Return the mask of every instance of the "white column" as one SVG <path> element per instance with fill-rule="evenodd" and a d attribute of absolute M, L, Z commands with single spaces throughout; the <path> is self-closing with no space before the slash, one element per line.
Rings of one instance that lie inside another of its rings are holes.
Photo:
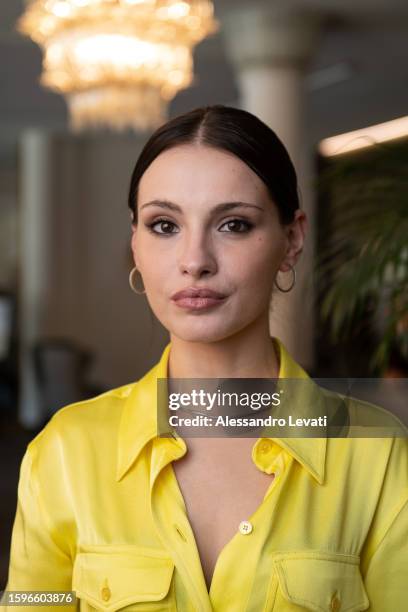
<path fill-rule="evenodd" d="M 20 244 L 19 307 L 19 320 L 20 362 L 19 366 L 20 384 L 19 420 L 22 425 L 31 428 L 38 426 L 44 417 L 38 388 L 35 376 L 32 350 L 34 342 L 40 337 L 45 324 L 46 315 L 47 291 L 49 283 L 50 247 L 50 219 L 51 199 L 52 155 L 50 139 L 43 131 L 31 130 L 24 133 L 21 141 L 20 160 Z"/>
<path fill-rule="evenodd" d="M 273 310 L 270 317 L 270 332 L 281 339 L 296 359 L 309 370 L 314 364 L 313 338 L 314 324 L 313 299 L 314 205 L 311 187 L 311 152 L 307 150 L 304 135 L 304 75 L 306 67 L 318 41 L 321 21 L 317 16 L 291 12 L 280 6 L 265 8 L 255 5 L 243 9 L 236 9 L 225 15 L 223 26 L 227 52 L 235 69 L 240 91 L 240 106 L 257 116 L 274 130 L 286 147 L 295 166 L 298 177 L 301 207 L 306 213 L 309 225 L 304 250 L 296 267 L 297 277 L 296 286 L 287 294 L 276 291 L 273 300 Z M 278 274 L 278 282 L 285 287 L 291 283 L 293 275 L 289 272 Z"/>

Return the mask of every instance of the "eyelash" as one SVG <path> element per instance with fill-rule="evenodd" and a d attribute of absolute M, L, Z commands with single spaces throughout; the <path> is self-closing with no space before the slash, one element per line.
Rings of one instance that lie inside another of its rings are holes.
<path fill-rule="evenodd" d="M 176 224 L 169 220 L 165 218 L 159 218 L 151 223 L 144 224 L 149 230 L 152 234 L 162 236 L 169 236 L 178 232 L 158 232 L 153 229 L 154 226 L 160 223 L 167 223 L 175 226 Z M 239 218 L 235 218 L 224 222 L 222 225 L 234 222 L 238 222 L 247 226 L 247 229 L 243 231 L 228 231 L 224 233 L 247 234 L 252 230 L 255 225 L 250 222 Z"/>

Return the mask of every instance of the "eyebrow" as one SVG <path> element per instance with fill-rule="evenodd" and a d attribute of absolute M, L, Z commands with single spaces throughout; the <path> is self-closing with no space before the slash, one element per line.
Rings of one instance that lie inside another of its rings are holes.
<path fill-rule="evenodd" d="M 212 208 L 210 212 L 215 213 L 229 210 L 241 207 L 248 208 L 254 208 L 260 210 L 264 212 L 264 208 L 261 207 L 254 204 L 238 201 L 233 202 L 229 202 L 221 203 Z M 142 205 L 139 210 L 141 210 L 146 207 L 151 206 L 155 206 L 173 211 L 182 213 L 182 210 L 180 206 L 170 201 L 166 200 L 159 200 L 155 199 Z"/>

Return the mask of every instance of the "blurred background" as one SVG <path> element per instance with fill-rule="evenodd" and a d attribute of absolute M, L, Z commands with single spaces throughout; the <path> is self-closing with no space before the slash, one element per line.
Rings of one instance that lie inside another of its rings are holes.
<path fill-rule="evenodd" d="M 309 230 L 294 290 L 277 296 L 270 319 L 271 334 L 280 337 L 297 360 L 314 377 L 407 378 L 408 366 L 408 120 L 408 4 L 400 0 L 289 0 L 262 1 L 226 0 L 185 2 L 173 0 L 1 0 L 0 11 L 0 487 L 0 589 L 5 587 L 12 524 L 15 511 L 19 464 L 27 444 L 60 407 L 140 378 L 158 359 L 169 337 L 149 308 L 145 298 L 130 291 L 127 278 L 132 266 L 127 191 L 135 160 L 153 129 L 166 119 L 199 106 L 219 103 L 248 109 L 268 124 L 287 146 L 297 171 L 302 205 L 308 216 Z M 280 286 L 290 285 L 291 278 L 279 278 Z"/>

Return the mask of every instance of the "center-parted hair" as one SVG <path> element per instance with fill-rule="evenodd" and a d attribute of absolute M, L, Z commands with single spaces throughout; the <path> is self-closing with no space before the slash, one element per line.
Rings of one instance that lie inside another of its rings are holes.
<path fill-rule="evenodd" d="M 295 212 L 300 207 L 296 172 L 287 150 L 274 131 L 258 118 L 249 112 L 241 109 L 220 105 L 214 105 L 194 109 L 170 120 L 158 128 L 151 136 L 145 145 L 137 161 L 131 177 L 128 201 L 128 205 L 131 211 L 134 225 L 138 222 L 137 206 L 138 188 L 142 176 L 149 166 L 162 152 L 179 145 L 194 143 L 201 144 L 231 153 L 240 159 L 256 173 L 265 184 L 272 199 L 277 206 L 280 223 L 285 226 L 293 221 Z"/>

